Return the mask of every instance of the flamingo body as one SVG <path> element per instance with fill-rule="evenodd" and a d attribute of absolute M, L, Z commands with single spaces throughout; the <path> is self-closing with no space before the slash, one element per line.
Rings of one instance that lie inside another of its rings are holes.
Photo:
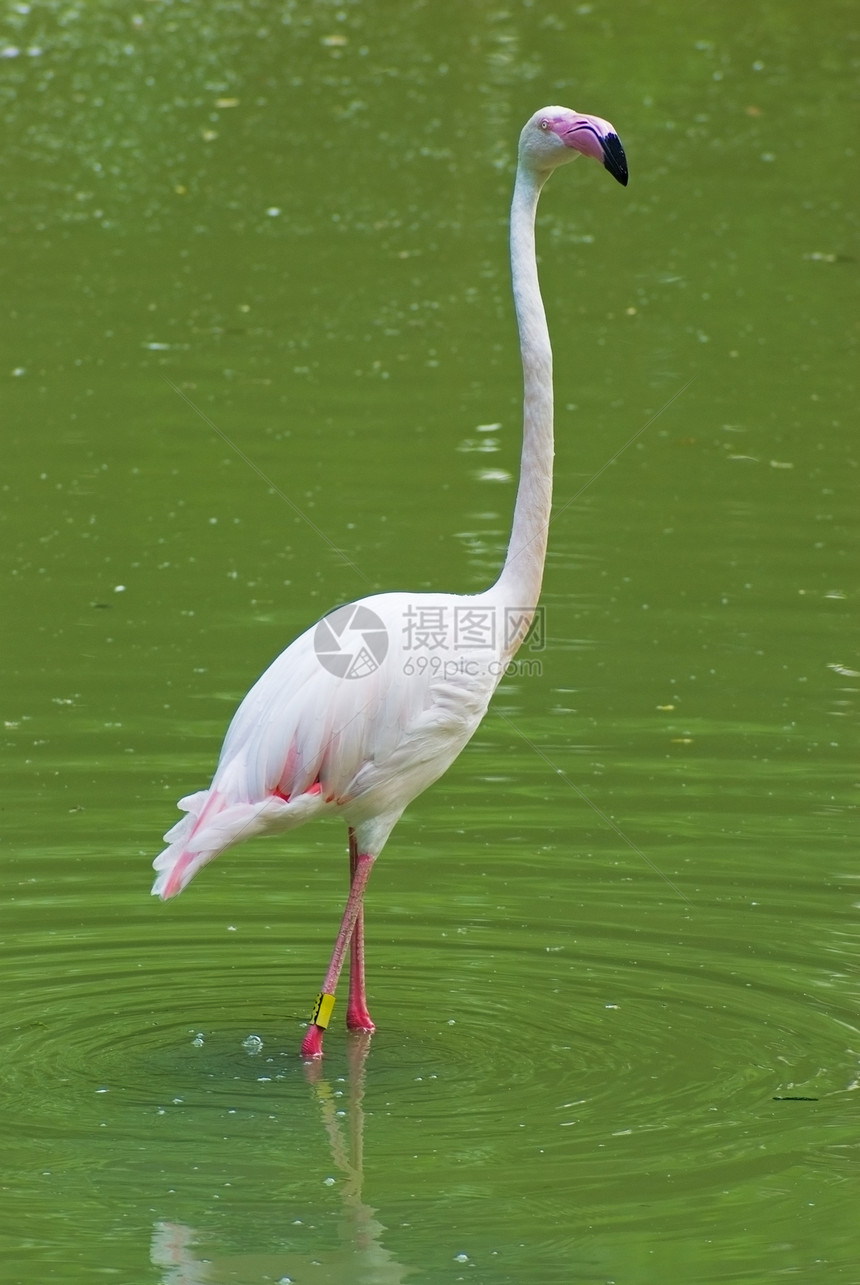
<path fill-rule="evenodd" d="M 153 863 L 159 874 L 152 891 L 164 900 L 179 894 L 201 867 L 232 845 L 256 835 L 281 833 L 321 816 L 338 814 L 356 832 L 360 849 L 378 854 L 407 804 L 445 772 L 477 729 L 511 652 L 503 631 L 509 620 L 491 593 L 473 596 L 389 593 L 370 596 L 350 606 L 365 609 L 384 624 L 387 647 L 383 660 L 371 671 L 346 680 L 325 667 L 319 652 L 318 625 L 306 631 L 281 653 L 246 695 L 230 724 L 210 788 L 179 800 L 186 816 L 164 835 L 169 845 Z M 467 608 L 480 620 L 479 634 L 460 640 L 455 623 Z M 430 638 L 416 638 L 414 618 L 444 623 Z"/>

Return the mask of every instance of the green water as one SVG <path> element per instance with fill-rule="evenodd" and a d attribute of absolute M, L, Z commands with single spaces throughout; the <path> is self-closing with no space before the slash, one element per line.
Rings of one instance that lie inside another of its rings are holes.
<path fill-rule="evenodd" d="M 681 4 L 301 3 L 35 2 L 2 5 L 2 391 L 3 751 L 0 1072 L 0 1281 L 444 1283 L 860 1281 L 857 1229 L 857 580 L 855 12 L 847 3 Z M 625 142 L 632 178 L 626 192 L 585 162 L 555 178 L 542 202 L 538 246 L 557 365 L 557 499 L 545 585 L 546 648 L 504 683 L 476 739 L 444 779 L 410 808 L 375 869 L 366 907 L 372 1042 L 331 1027 L 323 1066 L 305 1067 L 296 1054 L 346 895 L 345 834 L 327 825 L 230 851 L 168 907 L 149 898 L 150 865 L 181 795 L 207 784 L 231 710 L 273 655 L 328 607 L 376 588 L 479 590 L 496 574 L 507 539 L 519 445 L 519 374 L 504 241 L 516 135 L 532 110 L 554 100 L 609 117 Z"/>

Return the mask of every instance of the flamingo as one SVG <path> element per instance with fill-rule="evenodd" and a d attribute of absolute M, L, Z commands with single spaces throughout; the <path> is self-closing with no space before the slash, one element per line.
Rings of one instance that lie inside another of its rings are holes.
<path fill-rule="evenodd" d="M 521 131 L 510 221 L 512 283 L 524 378 L 524 418 L 521 468 L 508 550 L 499 579 L 484 592 L 473 595 L 392 592 L 372 595 L 336 609 L 287 646 L 251 688 L 230 723 L 210 787 L 179 800 L 185 815 L 164 837 L 168 845 L 152 863 L 158 874 L 151 892 L 165 900 L 177 896 L 204 865 L 234 844 L 256 835 L 280 833 L 322 816 L 339 815 L 348 827 L 350 884 L 346 905 L 329 964 L 300 1050 L 304 1058 L 319 1059 L 345 957 L 350 954 L 347 1029 L 375 1031 L 366 1000 L 363 899 L 371 869 L 406 806 L 445 772 L 478 728 L 500 678 L 529 629 L 537 607 L 545 559 L 552 490 L 553 432 L 552 355 L 534 255 L 536 210 L 542 186 L 554 170 L 582 155 L 598 160 L 624 186 L 628 180 L 627 160 L 616 130 L 606 119 L 551 105 L 534 114 Z"/>

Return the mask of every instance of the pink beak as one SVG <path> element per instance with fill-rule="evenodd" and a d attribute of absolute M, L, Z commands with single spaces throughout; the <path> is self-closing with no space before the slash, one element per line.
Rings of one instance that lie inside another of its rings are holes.
<path fill-rule="evenodd" d="M 574 117 L 573 122 L 559 121 L 553 128 L 564 144 L 601 162 L 618 182 L 625 186 L 628 182 L 628 171 L 626 158 L 622 144 L 612 125 L 601 118 L 584 114 Z"/>

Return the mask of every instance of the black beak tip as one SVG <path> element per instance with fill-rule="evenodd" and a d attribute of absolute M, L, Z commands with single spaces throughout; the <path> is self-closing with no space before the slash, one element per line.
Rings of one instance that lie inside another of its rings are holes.
<path fill-rule="evenodd" d="M 627 186 L 629 177 L 626 158 L 622 144 L 616 134 L 610 134 L 601 140 L 604 159 L 604 165 L 612 176 L 623 186 Z"/>

